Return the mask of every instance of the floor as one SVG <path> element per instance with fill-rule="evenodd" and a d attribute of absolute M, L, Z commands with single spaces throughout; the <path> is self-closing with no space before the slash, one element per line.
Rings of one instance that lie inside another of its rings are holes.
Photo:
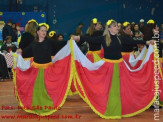
<path fill-rule="evenodd" d="M 53 118 L 31 118 L 33 119 L 29 118 L 26 117 L 35 116 L 34 114 L 30 114 L 25 112 L 24 110 L 13 109 L 11 108 L 15 108 L 19 105 L 18 104 L 14 96 L 14 94 L 13 89 L 14 91 L 13 83 L 11 79 L 9 79 L 2 82 L 0 82 L 0 122 L 35 122 L 39 121 L 44 122 L 48 121 L 59 122 L 63 122 L 67 121 L 72 122 L 79 122 L 77 121 L 84 122 L 153 122 L 157 120 L 154 120 L 154 109 L 149 109 L 142 113 L 138 115 L 131 117 L 127 118 L 123 118 L 119 120 L 108 120 L 100 118 L 99 116 L 95 114 L 85 102 L 77 95 L 69 97 L 67 99 L 65 103 L 61 109 L 53 114 Z M 163 122 L 163 109 L 159 109 L 158 121 Z M 16 117 L 19 115 L 23 117 L 20 118 Z M 9 118 L 1 118 L 4 117 L 4 116 Z M 2 111 L 2 107 L 4 108 Z"/>

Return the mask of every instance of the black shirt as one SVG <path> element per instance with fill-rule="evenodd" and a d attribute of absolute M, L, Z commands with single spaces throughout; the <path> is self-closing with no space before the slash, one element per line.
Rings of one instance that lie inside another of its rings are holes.
<path fill-rule="evenodd" d="M 51 56 L 53 56 L 58 52 L 58 48 L 56 44 L 53 40 L 47 39 L 42 42 L 32 42 L 29 46 L 24 49 L 22 53 L 22 54 L 24 58 L 24 54 L 27 57 L 34 57 L 34 62 L 41 64 L 47 63 L 51 62 Z M 27 52 L 29 51 L 32 50 L 32 53 L 30 54 Z"/>
<path fill-rule="evenodd" d="M 22 50 L 32 43 L 34 40 L 34 36 L 27 32 L 26 32 L 22 34 L 21 39 L 19 44 L 19 48 L 23 49 Z"/>
<path fill-rule="evenodd" d="M 125 44 L 127 43 L 123 44 L 122 45 L 122 50 L 120 51 L 125 52 L 132 52 L 134 49 L 134 47 L 137 47 L 136 43 L 131 43 L 133 42 L 129 43 Z M 136 41 L 134 40 L 133 39 L 130 35 L 122 34 L 124 35 L 120 35 L 120 38 L 127 39 L 129 41 Z M 141 39 L 140 41 L 142 41 Z"/>
<path fill-rule="evenodd" d="M 12 27 L 10 25 L 6 24 L 5 25 L 2 30 L 2 33 L 3 41 L 5 41 L 5 38 L 8 36 L 12 36 L 13 34 Z"/>
<path fill-rule="evenodd" d="M 101 49 L 101 45 L 97 43 L 88 42 L 89 46 L 89 50 L 92 51 L 102 50 Z M 103 31 L 95 31 L 91 36 L 91 37 L 95 37 L 102 36 L 103 35 Z"/>
<path fill-rule="evenodd" d="M 118 38 L 122 41 L 120 43 L 117 36 L 118 35 L 110 35 L 112 41 L 111 42 L 109 46 L 106 45 L 105 36 L 92 37 L 84 36 L 80 36 L 80 40 L 83 41 L 85 41 L 95 43 L 102 44 L 102 45 L 104 49 L 104 58 L 113 60 L 117 60 L 121 58 L 122 58 L 121 51 L 122 53 L 122 45 L 128 45 L 139 44 L 143 44 L 147 43 L 145 41 L 133 40 L 132 38 L 120 37 Z"/>

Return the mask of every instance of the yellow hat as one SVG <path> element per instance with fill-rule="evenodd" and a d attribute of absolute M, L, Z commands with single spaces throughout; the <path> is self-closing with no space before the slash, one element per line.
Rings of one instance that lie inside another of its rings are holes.
<path fill-rule="evenodd" d="M 40 23 L 39 26 L 43 26 L 44 25 L 47 29 L 48 31 L 49 29 L 49 25 L 45 23 Z"/>
<path fill-rule="evenodd" d="M 93 24 L 97 24 L 98 20 L 97 22 L 97 18 L 93 18 L 95 19 L 92 19 Z"/>
<path fill-rule="evenodd" d="M 56 32 L 54 31 L 50 31 L 49 34 L 50 37 L 53 37 Z"/>
<path fill-rule="evenodd" d="M 130 23 L 126 21 L 126 22 L 123 23 L 124 28 L 125 27 L 130 24 Z"/>
<path fill-rule="evenodd" d="M 37 21 L 33 19 L 32 19 L 28 21 L 28 23 L 33 22 L 34 22 L 38 25 Z"/>
<path fill-rule="evenodd" d="M 148 20 L 147 24 L 154 24 L 155 23 L 154 20 L 150 19 L 151 20 Z"/>
<path fill-rule="evenodd" d="M 115 20 L 111 19 L 107 21 L 106 24 L 106 25 L 110 26 L 109 25 Z"/>

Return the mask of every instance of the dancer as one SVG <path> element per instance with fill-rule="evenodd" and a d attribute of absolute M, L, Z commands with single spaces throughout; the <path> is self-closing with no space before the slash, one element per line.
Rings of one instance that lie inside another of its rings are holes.
<path fill-rule="evenodd" d="M 105 53 L 104 54 L 104 58 L 113 60 L 117 60 L 122 58 L 121 51 L 122 53 L 122 45 L 131 45 L 142 44 L 146 45 L 145 44 L 149 45 L 150 43 L 154 43 L 153 41 L 149 41 L 145 42 L 145 41 L 134 40 L 131 38 L 130 38 L 123 36 L 119 37 L 117 36 L 118 30 L 117 23 L 113 20 L 109 20 L 107 23 L 106 28 L 105 26 L 104 36 L 93 37 L 83 36 L 73 36 L 74 41 L 75 40 L 86 41 L 98 44 L 102 44 Z M 92 40 L 95 39 L 96 41 L 96 42 Z M 109 34 L 108 32 L 109 29 Z M 109 53 L 110 52 L 112 53 Z"/>
<path fill-rule="evenodd" d="M 123 44 L 153 44 L 154 40 L 149 41 L 145 42 L 141 41 L 132 41 L 128 38 L 123 37 L 119 37 L 115 34 L 118 34 L 118 29 L 116 21 L 112 20 L 109 20 L 105 28 L 104 36 L 98 37 L 74 36 L 73 37 L 74 40 L 86 41 L 91 42 L 102 44 L 104 51 L 104 59 L 94 64 L 92 64 L 85 58 L 83 56 L 80 52 L 79 53 L 75 47 L 74 51 L 75 67 L 76 67 L 75 74 L 75 80 L 76 78 L 75 86 L 83 100 L 86 101 L 93 110 L 93 111 L 99 115 L 103 118 L 109 119 L 119 119 L 122 117 L 126 117 L 133 116 L 149 108 L 155 99 L 154 92 L 151 90 L 154 89 L 154 73 L 153 69 L 154 65 L 152 61 L 153 57 L 153 50 L 151 45 L 144 62 L 143 62 L 138 69 L 131 70 L 122 58 L 121 51 Z M 142 74 L 146 73 L 146 75 Z"/>
<path fill-rule="evenodd" d="M 38 22 L 37 24 L 36 20 L 32 19 L 30 20 L 29 20 L 25 27 L 25 33 L 22 34 L 21 39 L 19 44 L 19 48 L 21 48 L 21 50 L 24 50 L 24 48 L 28 47 L 34 40 L 36 37 L 36 31 L 38 26 Z M 29 50 L 28 54 L 27 55 L 23 55 L 24 59 L 25 58 L 29 57 L 29 55 L 32 55 L 32 50 Z"/>
<path fill-rule="evenodd" d="M 124 60 L 129 64 L 129 60 L 130 54 L 134 54 L 134 47 L 137 47 L 137 45 L 133 43 L 134 44 L 122 44 L 122 55 Z M 132 39 L 131 24 L 130 23 L 126 21 L 126 22 L 123 23 L 122 28 L 120 32 L 120 37 L 122 37 L 123 39 L 123 37 L 127 38 L 131 41 L 135 41 L 133 40 Z"/>
<path fill-rule="evenodd" d="M 130 23 L 126 21 L 125 23 L 124 21 L 120 34 L 120 39 L 121 37 L 124 38 L 128 38 L 128 40 L 132 41 L 130 44 L 122 44 L 122 54 L 123 58 L 130 67 L 130 68 L 135 69 L 139 67 L 142 61 L 143 60 L 137 61 L 140 63 L 136 63 L 133 67 L 132 64 L 130 62 L 130 61 L 132 54 L 135 58 L 136 56 L 134 55 L 134 51 L 137 47 L 138 46 L 134 43 L 132 43 L 134 40 L 135 42 L 135 39 L 132 39 L 132 35 L 133 37 L 131 30 L 131 25 Z M 142 41 L 141 40 L 143 39 L 141 38 L 137 38 L 136 40 Z M 141 44 L 140 44 L 138 45 L 145 46 Z M 135 60 L 137 60 L 136 57 Z"/>
<path fill-rule="evenodd" d="M 69 91 L 72 79 L 72 70 L 70 66 L 71 57 L 70 56 L 70 52 L 66 46 L 62 50 L 61 55 L 56 55 L 53 59 L 52 61 L 51 56 L 51 54 L 55 52 L 52 52 L 57 49 L 56 44 L 55 46 L 51 39 L 50 41 L 47 37 L 47 31 L 50 27 L 45 23 L 41 23 L 38 28 L 37 31 L 37 37 L 35 41 L 31 42 L 31 44 L 22 51 L 22 54 L 26 56 L 30 49 L 32 51 L 31 55 L 27 55 L 30 57 L 34 57 L 34 58 L 30 60 L 24 61 L 22 57 L 18 53 L 18 56 L 14 55 L 15 63 L 13 72 L 14 76 L 13 80 L 15 85 L 15 95 L 21 107 L 27 112 L 34 113 L 40 115 L 47 115 L 51 114 L 59 109 L 63 104 Z M 16 51 L 21 53 L 20 49 Z"/>
<path fill-rule="evenodd" d="M 89 46 L 89 50 L 86 55 L 88 59 L 92 62 L 96 62 L 102 59 L 104 55 L 103 52 L 102 46 L 99 44 L 94 43 L 90 42 L 88 42 Z M 103 35 L 102 26 L 101 22 L 97 22 L 99 21 L 95 18 L 93 20 L 92 18 L 90 25 L 87 30 L 86 35 L 90 36 L 91 37 L 96 37 L 101 36 Z"/>

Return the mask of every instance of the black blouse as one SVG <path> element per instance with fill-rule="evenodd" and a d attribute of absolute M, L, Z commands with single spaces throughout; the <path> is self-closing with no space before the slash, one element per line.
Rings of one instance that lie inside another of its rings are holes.
<path fill-rule="evenodd" d="M 117 60 L 121 58 L 122 58 L 121 51 L 122 53 L 122 45 L 129 45 L 142 44 L 146 44 L 146 42 L 144 41 L 134 40 L 131 38 L 123 37 L 119 37 L 120 41 L 121 39 L 121 44 L 119 41 L 117 35 L 110 35 L 111 39 L 111 42 L 109 46 L 106 45 L 105 36 L 92 37 L 84 36 L 80 36 L 80 39 L 81 41 L 85 41 L 94 43 L 98 44 L 102 44 L 102 45 L 104 49 L 104 58 L 113 60 Z"/>
<path fill-rule="evenodd" d="M 34 40 L 34 36 L 27 32 L 26 32 L 22 34 L 21 39 L 19 44 L 19 48 L 23 49 L 22 50 L 27 47 L 27 46 L 31 44 L 31 42 L 35 41 Z"/>
<path fill-rule="evenodd" d="M 131 43 L 133 42 L 126 44 L 122 44 L 122 50 L 120 51 L 125 52 L 132 52 L 133 51 L 133 47 L 137 47 L 136 43 Z M 133 38 L 131 36 L 124 34 L 125 35 L 121 35 L 120 38 L 127 39 L 129 41 L 133 41 Z M 141 39 L 140 41 L 142 41 Z"/>
<path fill-rule="evenodd" d="M 19 44 L 19 48 L 21 48 L 23 50 L 31 44 L 34 40 L 34 36 L 27 32 L 26 32 L 22 34 L 21 39 Z M 32 55 L 32 50 L 29 50 L 27 55 L 25 55 L 24 53 L 24 58 L 30 57 L 28 55 Z"/>
<path fill-rule="evenodd" d="M 88 41 L 89 46 L 89 50 L 92 51 L 102 50 L 101 49 L 101 45 L 97 43 L 89 42 Z M 103 31 L 95 31 L 91 36 L 91 37 L 95 37 L 102 36 L 103 35 Z"/>
<path fill-rule="evenodd" d="M 51 62 L 51 56 L 53 56 L 58 52 L 58 48 L 56 43 L 55 42 L 55 41 L 48 39 L 47 39 L 42 42 L 32 42 L 29 46 L 24 49 L 22 53 L 23 57 L 25 56 L 26 58 L 29 57 L 34 57 L 34 61 L 37 63 L 42 64 Z M 28 52 L 31 50 L 33 52 L 29 54 Z"/>

